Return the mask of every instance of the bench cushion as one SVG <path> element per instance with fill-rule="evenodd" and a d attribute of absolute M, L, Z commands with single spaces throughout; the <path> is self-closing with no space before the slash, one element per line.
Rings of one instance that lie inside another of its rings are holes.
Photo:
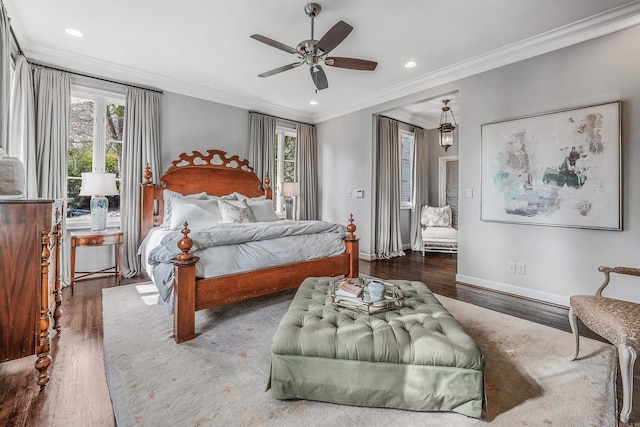
<path fill-rule="evenodd" d="M 574 312 L 587 327 L 610 342 L 615 345 L 624 344 L 633 348 L 640 353 L 640 304 L 627 301 L 590 295 L 576 295 L 570 297 L 570 305 Z"/>
<path fill-rule="evenodd" d="M 462 327 L 438 301 L 422 282 L 394 281 L 405 297 L 403 309 L 371 315 L 361 314 L 332 306 L 329 293 L 330 284 L 336 278 L 308 278 L 301 285 L 273 338 L 271 384 L 273 396 L 279 399 L 299 398 L 362 406 L 388 407 L 424 411 L 453 411 L 480 418 L 484 403 L 484 357 L 475 343 Z"/>

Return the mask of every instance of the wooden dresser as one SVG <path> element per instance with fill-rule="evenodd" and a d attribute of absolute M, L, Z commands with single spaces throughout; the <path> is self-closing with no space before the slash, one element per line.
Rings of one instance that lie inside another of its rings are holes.
<path fill-rule="evenodd" d="M 0 362 L 37 354 L 35 365 L 38 372 L 37 384 L 43 388 L 49 380 L 48 368 L 51 363 L 49 334 L 50 318 L 54 319 L 54 327 L 59 333 L 60 329 L 61 306 L 60 269 L 61 225 L 63 218 L 62 202 L 40 199 L 19 199 L 15 200 L 0 200 Z"/>

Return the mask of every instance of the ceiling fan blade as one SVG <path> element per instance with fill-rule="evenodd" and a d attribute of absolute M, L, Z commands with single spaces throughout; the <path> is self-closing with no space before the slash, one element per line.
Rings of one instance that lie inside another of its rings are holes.
<path fill-rule="evenodd" d="M 279 42 L 259 34 L 254 34 L 249 37 L 254 39 L 276 48 L 292 54 L 297 54 L 298 52 L 297 50 L 291 47 Z"/>
<path fill-rule="evenodd" d="M 376 70 L 377 62 L 366 60 L 353 58 L 343 57 L 326 57 L 325 60 L 325 64 L 329 66 L 337 67 L 341 68 L 357 70 L 371 71 Z"/>
<path fill-rule="evenodd" d="M 341 43 L 350 33 L 353 29 L 353 27 L 343 21 L 339 21 L 320 39 L 315 48 L 322 50 L 326 54 L 328 53 Z"/>
<path fill-rule="evenodd" d="M 263 73 L 257 76 L 262 77 L 268 77 L 278 73 L 292 69 L 302 64 L 302 62 L 296 62 L 298 63 L 294 63 L 283 66 Z"/>
<path fill-rule="evenodd" d="M 313 81 L 315 85 L 318 90 L 322 90 L 328 88 L 328 82 L 325 74 L 323 70 L 318 64 L 314 66 L 310 67 L 311 76 Z"/>

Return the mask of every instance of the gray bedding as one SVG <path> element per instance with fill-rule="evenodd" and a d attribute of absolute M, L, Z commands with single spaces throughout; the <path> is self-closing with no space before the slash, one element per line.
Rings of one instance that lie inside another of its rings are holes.
<path fill-rule="evenodd" d="M 345 227 L 341 225 L 319 221 L 279 221 L 273 222 L 238 224 L 218 224 L 208 229 L 193 230 L 189 235 L 193 241 L 192 253 L 200 258 L 196 265 L 196 276 L 202 278 L 214 277 L 248 271 L 341 254 L 345 249 L 344 245 Z M 166 233 L 155 247 L 146 249 L 144 243 L 142 251 L 151 269 L 150 274 L 160 293 L 160 302 L 167 304 L 167 309 L 170 314 L 173 308 L 173 265 L 169 262 L 180 253 L 177 243 L 183 236 L 178 230 Z"/>

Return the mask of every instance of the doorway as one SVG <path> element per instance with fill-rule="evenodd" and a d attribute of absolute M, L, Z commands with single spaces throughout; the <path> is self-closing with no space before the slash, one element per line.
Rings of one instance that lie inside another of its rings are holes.
<path fill-rule="evenodd" d="M 452 215 L 452 226 L 457 229 L 458 223 L 458 155 L 454 156 L 444 156 L 439 158 L 439 206 L 449 205 L 451 207 Z"/>

